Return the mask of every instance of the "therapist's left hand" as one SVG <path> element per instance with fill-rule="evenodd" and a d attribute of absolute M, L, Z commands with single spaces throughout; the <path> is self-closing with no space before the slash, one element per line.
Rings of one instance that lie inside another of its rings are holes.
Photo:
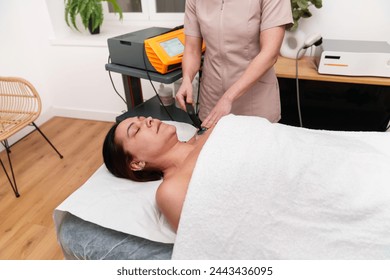
<path fill-rule="evenodd" d="M 216 124 L 223 116 L 227 115 L 231 112 L 232 106 L 232 101 L 227 98 L 222 97 L 215 106 L 210 113 L 204 120 L 201 125 L 203 127 L 209 128 Z"/>

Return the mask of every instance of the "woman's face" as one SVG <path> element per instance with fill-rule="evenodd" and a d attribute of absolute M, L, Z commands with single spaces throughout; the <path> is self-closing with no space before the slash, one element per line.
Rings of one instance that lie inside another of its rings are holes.
<path fill-rule="evenodd" d="M 176 131 L 176 127 L 162 122 L 160 120 L 156 119 L 141 117 L 133 117 L 123 120 L 117 127 L 115 134 L 115 142 L 123 147 L 124 151 L 131 154 L 134 160 L 138 160 L 148 162 L 150 162 L 160 155 L 171 148 L 175 144 L 178 142 Z"/>

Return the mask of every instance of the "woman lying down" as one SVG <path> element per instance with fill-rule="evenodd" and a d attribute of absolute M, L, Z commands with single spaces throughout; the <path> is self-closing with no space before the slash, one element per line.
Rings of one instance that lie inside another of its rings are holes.
<path fill-rule="evenodd" d="M 103 149 L 104 160 L 108 170 L 116 176 L 138 181 L 162 180 L 156 194 L 157 205 L 177 234 L 172 258 L 184 259 L 390 259 L 390 133 L 370 132 L 343 132 L 312 130 L 271 123 L 261 117 L 236 116 L 230 115 L 221 119 L 218 124 L 201 135 L 196 135 L 187 142 L 179 142 L 175 127 L 149 117 L 128 118 L 112 128 L 107 135 Z"/>

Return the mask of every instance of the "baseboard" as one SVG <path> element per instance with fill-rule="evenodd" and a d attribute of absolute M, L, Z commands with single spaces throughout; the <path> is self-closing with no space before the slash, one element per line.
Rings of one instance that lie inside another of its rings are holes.
<path fill-rule="evenodd" d="M 48 114 L 52 116 L 66 117 L 91 120 L 102 121 L 114 122 L 117 116 L 121 115 L 124 112 L 109 112 L 101 111 L 83 110 L 79 110 L 71 108 L 59 107 L 53 107 L 49 110 Z"/>

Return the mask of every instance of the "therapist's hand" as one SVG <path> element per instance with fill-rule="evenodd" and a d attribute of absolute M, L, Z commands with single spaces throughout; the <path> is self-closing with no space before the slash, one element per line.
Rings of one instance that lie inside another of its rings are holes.
<path fill-rule="evenodd" d="M 219 120 L 221 118 L 226 115 L 227 115 L 231 112 L 232 106 L 232 101 L 225 97 L 222 97 L 215 106 L 210 113 L 202 123 L 201 126 L 204 127 L 209 128 L 216 124 Z"/>
<path fill-rule="evenodd" d="M 185 102 L 190 103 L 192 104 L 193 100 L 193 89 L 192 82 L 188 80 L 183 80 L 182 84 L 177 92 L 175 97 L 176 99 L 179 103 L 180 107 L 184 110 L 186 110 Z"/>

